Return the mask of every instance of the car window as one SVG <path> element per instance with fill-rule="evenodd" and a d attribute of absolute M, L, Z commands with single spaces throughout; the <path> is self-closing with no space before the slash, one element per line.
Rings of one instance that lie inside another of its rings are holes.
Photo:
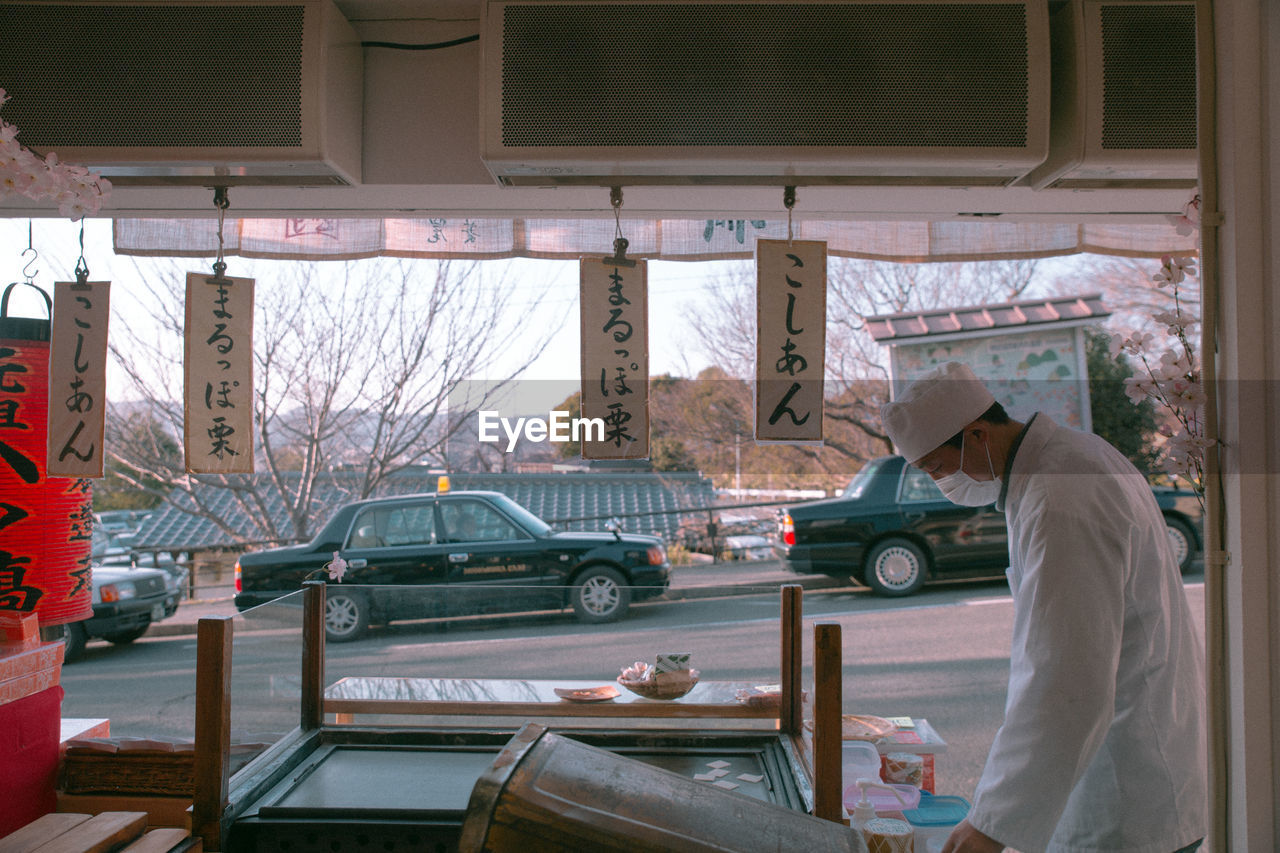
<path fill-rule="evenodd" d="M 442 501 L 440 506 L 442 521 L 449 542 L 484 542 L 509 541 L 529 538 L 508 519 L 487 503 L 473 500 Z"/>
<path fill-rule="evenodd" d="M 356 518 L 348 543 L 349 548 L 384 547 L 430 544 L 436 541 L 433 510 L 431 502 L 422 504 L 372 508 L 364 511 Z"/>
<path fill-rule="evenodd" d="M 546 522 L 536 516 L 523 506 L 504 495 L 499 494 L 492 498 L 493 502 L 505 516 L 514 520 L 517 526 L 525 529 L 519 533 L 519 538 L 526 538 L 525 533 L 531 532 L 538 537 L 545 537 L 551 534 L 552 529 Z"/>
<path fill-rule="evenodd" d="M 846 489 L 843 496 L 852 499 L 860 497 L 866 487 L 874 478 L 876 473 L 886 460 L 882 459 L 876 459 L 867 463 L 854 477 Z"/>
<path fill-rule="evenodd" d="M 945 499 L 944 495 L 930 476 L 918 468 L 907 466 L 905 469 L 901 489 L 900 501 L 904 503 L 923 501 L 936 501 Z"/>

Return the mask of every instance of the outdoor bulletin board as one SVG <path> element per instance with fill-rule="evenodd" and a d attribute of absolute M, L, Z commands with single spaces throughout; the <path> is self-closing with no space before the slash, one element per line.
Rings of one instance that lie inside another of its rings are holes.
<path fill-rule="evenodd" d="M 938 336 L 915 342 L 894 343 L 891 348 L 891 372 L 895 387 L 902 387 L 945 362 L 956 361 L 968 364 L 1015 420 L 1024 420 L 1035 412 L 1042 412 L 1059 424 L 1086 431 L 1092 430 L 1083 325 L 1065 328 L 1021 329 L 1008 332 L 995 331 L 976 336 Z"/>

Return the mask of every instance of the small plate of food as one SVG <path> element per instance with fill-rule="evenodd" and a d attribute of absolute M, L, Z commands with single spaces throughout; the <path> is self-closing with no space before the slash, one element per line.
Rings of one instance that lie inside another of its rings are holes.
<path fill-rule="evenodd" d="M 554 688 L 555 694 L 563 700 L 575 702 L 600 702 L 610 700 L 620 695 L 619 690 L 612 684 L 588 688 Z"/>

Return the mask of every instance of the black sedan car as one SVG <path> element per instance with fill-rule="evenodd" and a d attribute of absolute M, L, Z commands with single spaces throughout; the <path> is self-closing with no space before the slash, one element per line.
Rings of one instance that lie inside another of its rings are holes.
<path fill-rule="evenodd" d="M 400 620 L 571 607 L 582 622 L 605 622 L 623 617 L 632 601 L 660 596 L 669 586 L 670 564 L 660 537 L 616 532 L 553 532 L 550 526 L 507 496 L 495 492 L 463 491 L 372 499 L 343 505 L 309 544 L 243 554 L 235 566 L 236 607 L 243 611 L 299 589 L 306 579 L 327 579 L 325 629 L 329 640 L 344 641 L 360 637 L 371 624 Z M 346 563 L 346 576 L 338 581 L 323 570 L 336 556 Z"/>
<path fill-rule="evenodd" d="M 901 597 L 918 591 L 927 579 L 948 576 L 1002 575 L 1009 562 L 1005 517 L 992 506 L 977 508 L 956 505 L 947 500 L 930 477 L 898 456 L 874 458 L 856 475 L 842 496 L 790 506 L 779 512 L 779 540 L 774 549 L 793 571 L 803 574 L 818 573 L 864 582 L 877 594 Z M 1155 494 L 1166 521 L 1174 551 L 1184 572 L 1200 548 L 1201 515 L 1198 501 L 1190 491 L 1156 487 Z"/>

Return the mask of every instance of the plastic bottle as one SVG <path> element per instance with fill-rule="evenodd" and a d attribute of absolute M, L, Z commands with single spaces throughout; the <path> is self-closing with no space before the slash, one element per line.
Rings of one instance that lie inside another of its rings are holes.
<path fill-rule="evenodd" d="M 853 784 L 859 789 L 860 797 L 850 814 L 850 827 L 861 834 L 868 822 L 875 819 L 877 815 L 874 807 L 866 795 L 867 788 L 878 788 L 889 791 L 905 806 L 907 802 L 896 789 L 877 780 L 869 778 L 860 778 Z"/>

